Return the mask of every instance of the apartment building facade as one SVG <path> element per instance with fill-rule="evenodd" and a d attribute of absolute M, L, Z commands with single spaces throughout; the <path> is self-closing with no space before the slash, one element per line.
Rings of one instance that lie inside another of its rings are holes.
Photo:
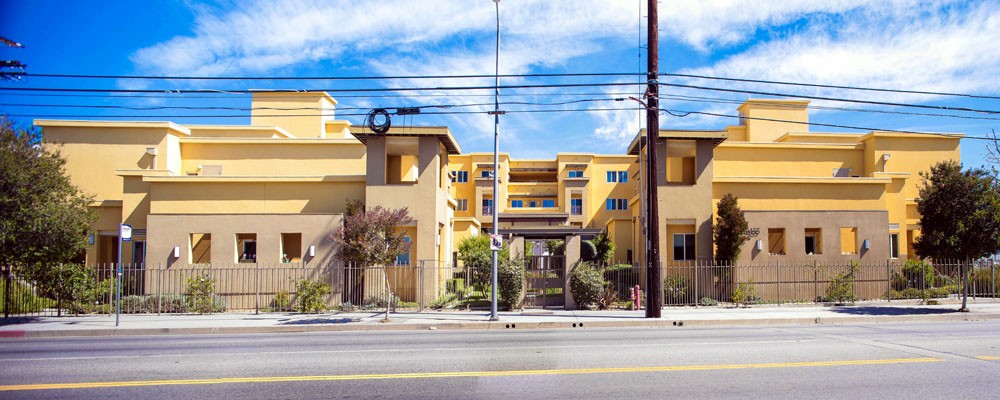
<path fill-rule="evenodd" d="M 131 224 L 136 238 L 122 250 L 122 260 L 155 268 L 195 268 L 203 264 L 262 265 L 297 263 L 337 266 L 331 234 L 340 225 L 349 201 L 392 208 L 407 207 L 415 222 L 404 228 L 411 250 L 399 258 L 400 263 L 454 264 L 456 244 L 466 237 L 491 231 L 495 212 L 501 234 L 526 241 L 590 237 L 605 230 L 616 244 L 615 261 L 643 264 L 645 251 L 643 187 L 655 183 L 658 195 L 660 261 L 663 267 L 713 260 L 712 224 L 718 200 L 727 193 L 737 196 L 751 226 L 739 263 L 751 264 L 868 261 L 913 257 L 912 240 L 920 233 L 916 204 L 921 173 L 940 160 L 959 160 L 959 134 L 934 135 L 876 131 L 860 134 L 809 132 L 808 101 L 750 99 L 739 107 L 741 123 L 719 130 L 660 130 L 655 182 L 645 182 L 645 132 L 635 136 L 624 154 L 559 153 L 552 159 L 518 159 L 502 152 L 497 171 L 493 171 L 493 153 L 464 153 L 447 127 L 398 126 L 381 135 L 334 118 L 337 102 L 325 93 L 254 93 L 251 125 L 180 125 L 176 123 L 37 120 L 46 142 L 60 147 L 72 182 L 95 197 L 93 205 L 99 214 L 86 255 L 87 263 L 117 263 L 118 224 Z M 297 109 L 277 117 L 261 108 Z M 499 178 L 499 193 L 493 193 L 493 174 Z M 427 278 L 426 285 L 438 285 L 441 279 Z"/>

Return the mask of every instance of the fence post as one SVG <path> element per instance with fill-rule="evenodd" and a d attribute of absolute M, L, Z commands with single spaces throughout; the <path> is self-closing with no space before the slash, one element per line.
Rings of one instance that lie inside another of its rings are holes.
<path fill-rule="evenodd" d="M 418 306 L 418 312 L 423 312 L 424 304 L 424 287 L 423 283 L 424 279 L 424 272 L 426 265 L 426 260 L 420 260 L 418 273 L 419 277 L 418 280 L 420 289 L 417 294 Z"/>
<path fill-rule="evenodd" d="M 11 277 L 11 267 L 7 266 L 3 267 L 4 289 L 4 318 L 9 318 L 10 315 L 11 299 L 10 295 L 12 282 Z"/>
<path fill-rule="evenodd" d="M 886 294 L 887 302 L 891 302 L 891 289 L 892 285 L 891 276 L 891 260 L 886 259 L 887 285 L 887 290 Z"/>
<path fill-rule="evenodd" d="M 157 270 L 157 315 L 161 315 L 162 305 L 162 294 L 163 274 L 162 263 L 159 263 Z"/>
<path fill-rule="evenodd" d="M 776 262 L 776 277 L 777 285 L 776 289 L 777 303 L 780 307 L 781 304 L 780 287 L 781 289 L 780 270 L 781 270 L 780 266 L 780 262 Z"/>
<path fill-rule="evenodd" d="M 260 298 L 259 277 L 259 263 L 255 263 L 255 277 L 254 281 L 255 293 L 255 315 L 259 315 L 259 302 Z"/>
<path fill-rule="evenodd" d="M 813 263 L 814 279 L 814 301 L 818 301 L 818 269 L 817 262 L 815 259 Z"/>
<path fill-rule="evenodd" d="M 697 307 L 699 303 L 698 298 L 699 300 L 698 293 L 699 281 L 699 277 L 700 273 L 698 269 L 698 263 L 699 262 L 695 261 L 694 268 L 694 296 L 693 301 L 695 306 Z"/>

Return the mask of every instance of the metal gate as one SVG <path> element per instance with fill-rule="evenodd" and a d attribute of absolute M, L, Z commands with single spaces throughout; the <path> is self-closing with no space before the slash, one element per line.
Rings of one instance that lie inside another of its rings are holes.
<path fill-rule="evenodd" d="M 564 256 L 532 256 L 526 264 L 526 288 L 524 308 L 563 308 L 565 303 Z"/>

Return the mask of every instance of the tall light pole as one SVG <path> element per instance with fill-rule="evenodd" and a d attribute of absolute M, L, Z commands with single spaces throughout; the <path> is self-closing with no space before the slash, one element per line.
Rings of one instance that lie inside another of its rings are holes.
<path fill-rule="evenodd" d="M 492 0 L 495 4 L 496 14 L 496 39 L 495 62 L 495 108 L 492 113 L 494 116 L 494 143 L 493 166 L 493 192 L 492 211 L 493 236 L 498 237 L 498 211 L 499 189 L 498 178 L 499 174 L 498 167 L 498 158 L 499 138 L 498 134 L 500 109 L 499 111 L 499 59 L 500 33 L 499 0 Z M 492 275 L 490 321 L 498 321 L 497 308 L 498 293 L 497 289 L 498 283 L 498 249 L 492 249 Z"/>

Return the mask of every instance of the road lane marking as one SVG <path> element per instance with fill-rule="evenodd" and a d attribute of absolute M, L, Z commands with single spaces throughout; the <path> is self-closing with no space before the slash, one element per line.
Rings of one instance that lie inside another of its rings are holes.
<path fill-rule="evenodd" d="M 417 348 L 405 349 L 363 349 L 341 350 L 268 351 L 260 352 L 193 353 L 103 356 L 54 357 L 22 358 L 0 358 L 0 362 L 68 361 L 77 360 L 171 358 L 196 356 L 203 357 L 220 357 L 231 356 L 244 358 L 248 356 L 263 355 L 335 354 L 364 353 L 396 353 L 419 352 L 443 352 L 448 351 L 457 352 L 496 351 L 527 350 L 593 349 L 593 345 L 547 345 L 543 346 L 482 347 Z M 655 344 L 654 347 L 747 345 L 764 344 L 807 343 L 818 342 L 820 339 L 792 339 L 790 340 L 773 340 L 722 342 L 664 343 Z M 602 344 L 601 348 L 633 348 L 638 347 L 649 348 L 650 344 Z"/>
<path fill-rule="evenodd" d="M 1000 360 L 1000 356 L 978 356 L 974 358 L 976 358 L 982 360 L 992 361 L 995 360 Z"/>
<path fill-rule="evenodd" d="M 700 371 L 813 367 L 827 367 L 941 362 L 941 358 L 915 358 L 797 362 L 734 364 L 663 366 L 565 369 L 531 370 L 430 372 L 410 373 L 359 374 L 345 375 L 253 377 L 163 380 L 62 383 L 12 385 L 0 385 L 0 391 L 18 391 L 64 389 L 83 389 L 129 387 L 181 385 L 205 385 L 235 383 L 268 383 L 314 381 L 336 381 L 443 378 L 478 377 L 497 377 L 626 373 Z"/>

